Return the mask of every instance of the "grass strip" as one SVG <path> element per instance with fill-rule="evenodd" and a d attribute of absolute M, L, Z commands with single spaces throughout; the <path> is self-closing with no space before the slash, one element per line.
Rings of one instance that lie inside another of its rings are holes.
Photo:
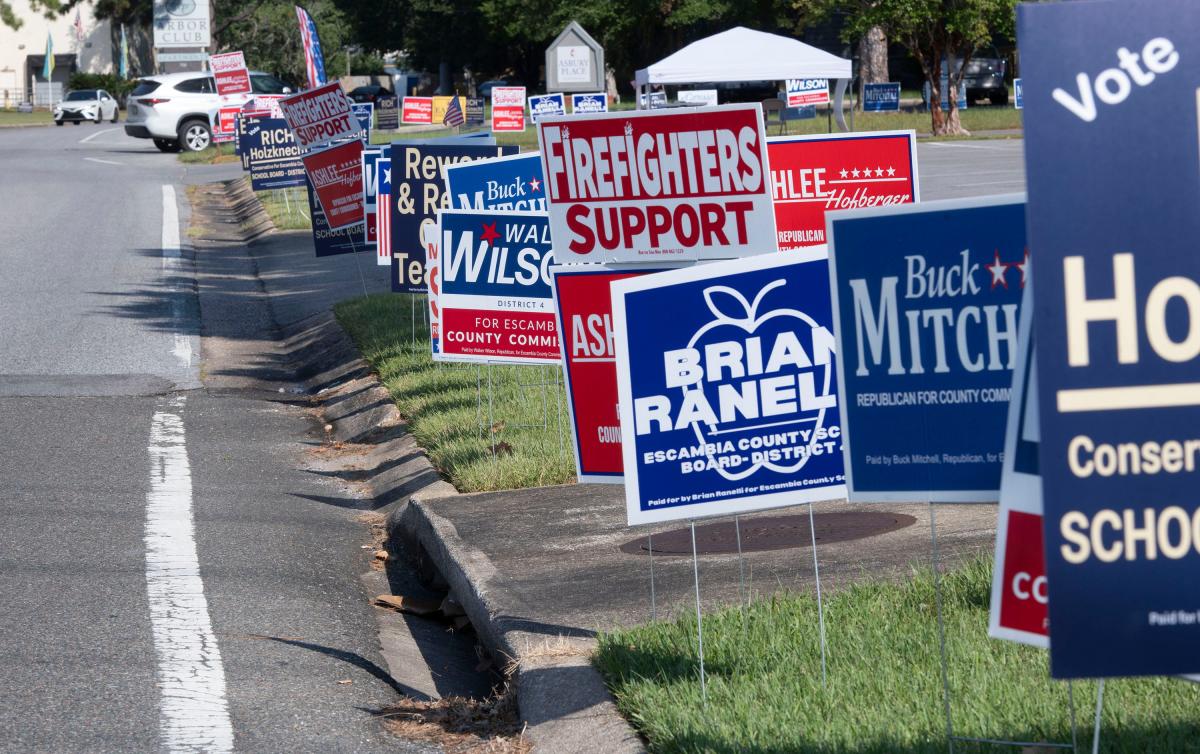
<path fill-rule="evenodd" d="M 307 193 L 304 187 L 293 187 L 283 189 L 254 192 L 277 229 L 284 230 L 310 230 L 312 226 L 307 199 Z"/>
<path fill-rule="evenodd" d="M 696 624 L 694 616 L 601 635 L 596 660 L 616 698 L 619 708 L 648 741 L 651 752 L 799 752 L 946 753 L 947 748 L 932 571 L 918 569 L 906 583 L 865 582 L 845 588 L 824 601 L 828 641 L 828 688 L 822 689 L 816 601 L 810 595 L 790 595 L 754 602 L 745 612 L 733 606 L 704 617 L 703 633 L 708 683 L 708 706 L 702 705 L 696 654 Z M 942 575 L 954 731 L 957 736 L 1069 744 L 1072 740 L 1067 683 L 1049 681 L 1046 652 L 986 637 L 991 575 L 990 560 L 978 560 Z M 1101 737 L 1103 752 L 1200 752 L 1199 686 L 1177 678 L 1111 679 L 1106 685 Z M 1091 681 L 1074 683 L 1080 751 L 1090 751 L 1096 687 Z M 1012 752 L 1020 749 L 956 742 L 954 752 Z"/>
<path fill-rule="evenodd" d="M 463 493 L 562 484 L 574 481 L 574 464 L 564 392 L 558 367 L 534 365 L 515 366 L 440 363 L 432 361 L 425 313 L 426 297 L 401 294 L 376 294 L 341 302 L 333 308 L 338 319 L 389 392 L 419 445 L 426 450 L 436 469 Z"/>
<path fill-rule="evenodd" d="M 35 125 L 48 125 L 53 122 L 53 113 L 48 110 L 37 110 L 28 113 L 20 112 L 14 109 L 0 109 L 0 126 Z"/>

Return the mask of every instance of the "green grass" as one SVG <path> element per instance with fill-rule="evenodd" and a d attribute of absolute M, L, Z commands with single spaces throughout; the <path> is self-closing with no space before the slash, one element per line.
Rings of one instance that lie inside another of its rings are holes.
<path fill-rule="evenodd" d="M 214 144 L 206 149 L 198 152 L 183 151 L 178 154 L 179 161 L 186 164 L 215 164 L 231 162 L 238 160 L 233 142 L 226 143 Z"/>
<path fill-rule="evenodd" d="M 19 112 L 14 109 L 0 109 L 0 126 L 29 125 L 50 125 L 53 121 L 53 116 L 51 112 L 47 110 L 36 110 L 30 113 L 25 113 Z"/>
<path fill-rule="evenodd" d="M 308 214 L 307 193 L 303 187 L 276 190 L 260 191 L 255 192 L 258 199 L 276 227 L 281 230 L 310 230 L 312 226 Z"/>
<path fill-rule="evenodd" d="M 821 687 L 816 601 L 810 596 L 789 596 L 753 603 L 745 614 L 735 606 L 705 617 L 703 631 L 708 687 L 708 707 L 701 704 L 694 617 L 601 635 L 595 662 L 604 674 L 622 712 L 647 739 L 652 752 L 947 752 L 932 573 L 921 570 L 906 584 L 864 583 L 844 589 L 824 601 L 828 640 L 828 688 Z M 954 728 L 957 736 L 1040 742 L 1072 742 L 1067 684 L 1049 681 L 1045 651 L 986 637 L 991 561 L 977 561 L 942 576 Z M 1200 752 L 1200 687 L 1175 678 L 1112 680 L 1106 684 L 1101 740 L 1103 752 Z M 1090 751 L 1096 684 L 1074 683 L 1080 751 Z M 1016 749 L 956 743 L 955 752 L 1011 752 Z"/>
<path fill-rule="evenodd" d="M 431 360 L 428 330 L 423 317 L 425 296 L 416 296 L 415 328 L 412 295 L 379 294 L 338 303 L 333 311 L 390 393 L 415 439 L 427 452 L 435 467 L 460 491 L 469 492 L 522 488 L 567 483 L 574 480 L 574 467 L 564 393 L 557 368 L 549 366 L 494 366 L 436 363 Z M 492 386 L 489 410 L 489 378 Z"/>

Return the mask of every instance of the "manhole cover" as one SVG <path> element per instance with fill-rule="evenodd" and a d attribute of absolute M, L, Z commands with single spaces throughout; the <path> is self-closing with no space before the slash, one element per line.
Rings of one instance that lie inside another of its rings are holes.
<path fill-rule="evenodd" d="M 848 512 L 818 513 L 814 515 L 817 544 L 827 544 L 857 540 L 892 532 L 912 525 L 916 520 L 913 516 L 895 513 L 864 511 Z M 811 546 L 808 514 L 743 519 L 740 523 L 742 552 L 758 552 Z M 737 535 L 733 520 L 696 526 L 696 545 L 698 554 L 729 554 L 738 552 Z M 653 534 L 653 554 L 663 556 L 692 555 L 690 528 L 684 528 Z M 642 537 L 623 544 L 619 550 L 628 554 L 646 554 L 649 549 L 648 538 Z"/>

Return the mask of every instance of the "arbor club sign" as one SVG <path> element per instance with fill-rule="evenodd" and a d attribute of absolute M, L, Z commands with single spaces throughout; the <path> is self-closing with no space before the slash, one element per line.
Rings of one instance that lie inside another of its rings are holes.
<path fill-rule="evenodd" d="M 562 263 L 625 261 L 652 262 L 731 258 L 777 251 L 763 124 L 759 105 L 734 105 L 716 108 L 694 108 L 685 113 L 657 112 L 611 113 L 588 116 L 547 117 L 537 123 L 556 252 Z"/>
<path fill-rule="evenodd" d="M 345 137 L 359 137 L 361 130 L 359 122 L 352 112 L 349 99 L 342 91 L 339 84 L 335 82 L 321 87 L 297 94 L 280 101 L 280 107 L 301 148 L 306 150 Z"/>
<path fill-rule="evenodd" d="M 860 134 L 845 134 L 774 138 L 768 140 L 773 201 L 779 250 L 787 250 L 825 244 L 825 215 L 827 211 L 908 204 L 919 201 L 915 131 L 909 130 Z"/>

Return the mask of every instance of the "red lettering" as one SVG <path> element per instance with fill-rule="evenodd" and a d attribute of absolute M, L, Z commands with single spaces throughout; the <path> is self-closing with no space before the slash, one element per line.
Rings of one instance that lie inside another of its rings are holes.
<path fill-rule="evenodd" d="M 667 208 L 660 205 L 650 205 L 647 210 L 649 216 L 648 220 L 649 228 L 649 242 L 651 247 L 658 247 L 659 243 L 659 239 L 663 233 L 669 231 L 671 226 L 671 216 L 670 212 Z"/>
<path fill-rule="evenodd" d="M 596 230 L 598 239 L 602 247 L 608 250 L 616 249 L 621 239 L 618 223 L 618 210 L 614 207 L 607 208 L 607 220 L 604 216 L 605 208 L 597 207 L 595 211 Z M 611 231 L 611 236 L 605 233 L 606 229 Z"/>
<path fill-rule="evenodd" d="M 714 245 L 714 240 L 721 245 L 729 245 L 724 231 L 725 213 L 720 204 L 710 203 L 702 203 L 700 207 L 703 238 L 704 245 L 709 246 Z"/>
<path fill-rule="evenodd" d="M 588 213 L 588 207 L 581 204 L 574 204 L 568 208 L 566 219 L 568 227 L 575 237 L 569 242 L 569 247 L 572 252 L 581 255 L 590 253 L 594 250 L 595 240 L 592 231 L 586 221 Z"/>
<path fill-rule="evenodd" d="M 620 212 L 621 222 L 621 232 L 627 244 L 631 243 L 633 238 L 638 234 L 645 230 L 646 224 L 645 217 L 639 207 L 623 207 Z"/>
<path fill-rule="evenodd" d="M 730 213 L 734 214 L 737 230 L 737 239 L 736 243 L 742 245 L 748 243 L 748 239 L 746 225 L 746 213 L 752 210 L 754 204 L 749 201 L 733 201 L 725 203 L 725 210 Z"/>
<path fill-rule="evenodd" d="M 673 214 L 676 239 L 686 247 L 695 246 L 700 237 L 700 224 L 694 208 L 688 204 L 679 204 Z M 687 229 L 685 229 L 685 219 L 687 223 Z"/>

